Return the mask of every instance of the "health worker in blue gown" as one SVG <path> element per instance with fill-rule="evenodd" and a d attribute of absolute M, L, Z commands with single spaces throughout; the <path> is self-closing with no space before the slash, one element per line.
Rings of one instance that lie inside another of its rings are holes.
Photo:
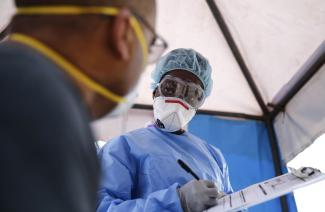
<path fill-rule="evenodd" d="M 97 212 L 115 211 L 134 211 L 188 211 L 193 212 L 202 211 L 215 205 L 218 199 L 226 193 L 231 193 L 232 189 L 229 181 L 228 168 L 221 151 L 183 129 L 194 116 L 198 108 L 202 105 L 212 89 L 211 68 L 207 59 L 197 52 L 191 49 L 176 49 L 161 58 L 152 74 L 153 84 L 153 103 L 155 124 L 150 126 L 127 133 L 111 140 L 98 152 L 102 170 L 101 184 L 98 193 Z M 201 180 L 196 180 L 193 175 L 188 173 L 179 165 L 178 160 L 183 161 Z"/>

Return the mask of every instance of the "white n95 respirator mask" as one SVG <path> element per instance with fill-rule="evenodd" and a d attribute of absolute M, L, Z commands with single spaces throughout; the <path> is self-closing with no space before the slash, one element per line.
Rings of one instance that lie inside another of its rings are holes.
<path fill-rule="evenodd" d="M 158 127 L 164 131 L 171 132 L 175 132 L 184 128 L 191 120 L 194 116 L 196 112 L 196 110 L 183 100 L 178 98 L 172 97 L 165 97 L 160 96 L 160 97 L 155 97 L 153 106 L 154 112 L 154 117 Z"/>

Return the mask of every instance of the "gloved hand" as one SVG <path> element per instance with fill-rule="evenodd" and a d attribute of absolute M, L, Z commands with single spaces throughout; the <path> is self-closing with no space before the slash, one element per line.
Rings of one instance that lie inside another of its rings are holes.
<path fill-rule="evenodd" d="M 185 212 L 200 212 L 209 208 L 217 204 L 217 199 L 221 198 L 225 194 L 223 192 L 219 192 L 219 191 L 214 182 L 209 181 L 205 180 L 192 180 L 178 189 L 178 193 L 181 203 L 182 207 Z"/>

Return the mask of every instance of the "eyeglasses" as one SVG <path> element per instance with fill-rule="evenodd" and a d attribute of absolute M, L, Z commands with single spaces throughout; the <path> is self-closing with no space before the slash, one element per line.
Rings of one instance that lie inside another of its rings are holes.
<path fill-rule="evenodd" d="M 192 82 L 187 82 L 177 77 L 169 76 L 171 75 L 166 75 L 160 83 L 159 82 L 158 88 L 161 95 L 165 97 L 174 97 L 179 98 L 183 100 L 189 104 L 193 108 L 197 109 L 204 103 L 205 99 L 204 91 L 201 86 L 198 85 Z"/>
<path fill-rule="evenodd" d="M 156 32 L 152 26 L 142 17 L 133 11 L 132 10 L 133 15 L 146 27 L 153 36 L 153 38 L 150 42 L 148 51 L 149 51 L 148 59 L 148 63 L 154 63 L 158 61 L 161 56 L 168 47 L 168 44 L 165 39 L 164 39 L 159 35 Z"/>

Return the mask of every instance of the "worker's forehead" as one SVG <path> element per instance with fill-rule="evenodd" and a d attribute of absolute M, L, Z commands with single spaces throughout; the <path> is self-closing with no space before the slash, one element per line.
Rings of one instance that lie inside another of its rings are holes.
<path fill-rule="evenodd" d="M 192 82 L 196 84 L 202 86 L 200 87 L 204 88 L 203 84 L 199 78 L 194 74 L 186 70 L 178 69 L 177 70 L 173 70 L 167 73 L 166 75 L 168 75 L 172 76 L 177 77 L 185 81 Z"/>

